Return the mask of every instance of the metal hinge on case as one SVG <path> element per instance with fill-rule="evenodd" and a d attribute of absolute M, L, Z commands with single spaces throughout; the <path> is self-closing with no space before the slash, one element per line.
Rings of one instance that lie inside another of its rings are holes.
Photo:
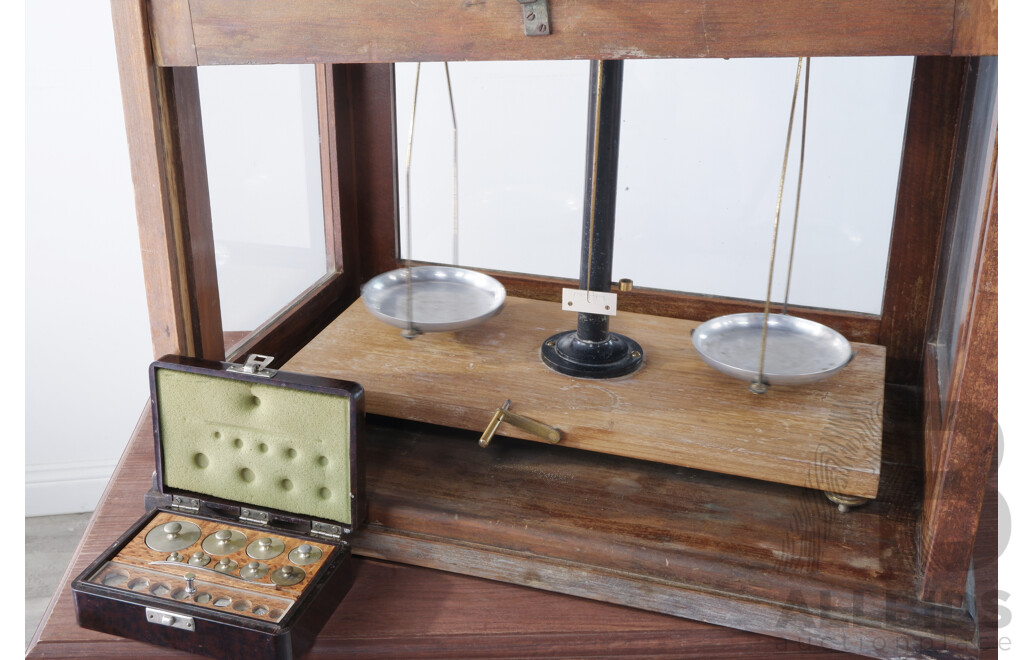
<path fill-rule="evenodd" d="M 334 525 L 317 521 L 312 521 L 311 526 L 310 535 L 316 537 L 332 540 L 340 540 L 342 532 L 342 526 Z"/>
<path fill-rule="evenodd" d="M 268 378 L 272 378 L 278 370 L 266 368 L 268 364 L 273 361 L 274 357 L 251 353 L 244 364 L 231 364 L 227 367 L 227 371 L 235 373 L 240 373 Z"/>
<path fill-rule="evenodd" d="M 249 508 L 241 508 L 239 519 L 241 521 L 259 525 L 268 525 L 270 518 L 270 514 L 267 512 Z"/>
<path fill-rule="evenodd" d="M 171 509 L 184 512 L 197 513 L 200 508 L 200 500 L 194 498 L 190 498 L 178 496 L 173 496 L 170 506 Z"/>
<path fill-rule="evenodd" d="M 524 31 L 526 36 L 544 36 L 551 33 L 551 28 L 550 24 L 547 0 L 518 0 L 522 8 L 524 24 Z"/>

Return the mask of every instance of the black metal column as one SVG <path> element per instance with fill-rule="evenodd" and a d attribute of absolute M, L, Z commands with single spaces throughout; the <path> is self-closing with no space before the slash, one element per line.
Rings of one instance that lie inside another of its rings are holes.
<path fill-rule="evenodd" d="M 580 274 L 580 289 L 595 292 L 609 292 L 611 287 L 619 137 L 621 116 L 623 61 L 597 61 L 590 64 L 590 101 L 588 115 L 588 141 Z M 609 316 L 601 314 L 579 313 L 577 329 L 556 334 L 545 341 L 541 348 L 542 361 L 554 370 L 567 375 L 586 378 L 610 378 L 626 375 L 638 369 L 643 363 L 643 351 L 639 344 L 630 338 L 609 331 Z"/>

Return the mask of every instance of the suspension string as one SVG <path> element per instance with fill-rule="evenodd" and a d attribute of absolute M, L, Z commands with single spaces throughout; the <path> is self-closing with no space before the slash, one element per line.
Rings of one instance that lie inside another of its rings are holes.
<path fill-rule="evenodd" d="M 589 230 L 588 249 L 587 280 L 586 284 L 587 300 L 590 300 L 592 263 L 594 242 L 594 225 L 595 221 L 597 188 L 596 184 L 598 154 L 599 150 L 601 101 L 604 93 L 604 68 L 599 62 L 597 70 L 596 93 L 593 141 L 593 148 L 591 168 L 590 195 Z"/>
<path fill-rule="evenodd" d="M 782 167 L 782 171 L 775 210 L 771 251 L 763 324 L 761 337 L 758 380 L 751 384 L 750 389 L 756 393 L 763 393 L 768 389 L 764 379 L 764 370 L 768 324 L 770 315 L 771 293 L 781 208 L 794 120 L 803 62 L 804 57 L 798 58 L 796 74 Z"/>
<path fill-rule="evenodd" d="M 459 184 L 458 169 L 458 132 L 454 102 L 451 82 L 448 62 L 444 62 L 444 66 L 451 112 L 453 143 L 453 197 L 452 201 L 453 211 L 452 261 L 455 266 L 459 265 L 459 203 L 458 188 Z"/>
<path fill-rule="evenodd" d="M 405 175 L 406 183 L 406 250 L 405 263 L 407 328 L 403 335 L 410 338 L 418 334 L 413 321 L 412 265 L 412 235 L 411 212 L 411 170 L 414 132 L 421 63 L 418 62 L 416 66 L 413 98 L 411 108 L 411 113 Z"/>
<path fill-rule="evenodd" d="M 782 307 L 782 314 L 787 314 L 795 251 L 795 246 L 800 205 L 803 175 L 804 171 L 809 91 L 809 81 L 811 60 L 809 56 L 806 61 L 804 90 L 800 156 L 792 235 L 784 301 Z"/>

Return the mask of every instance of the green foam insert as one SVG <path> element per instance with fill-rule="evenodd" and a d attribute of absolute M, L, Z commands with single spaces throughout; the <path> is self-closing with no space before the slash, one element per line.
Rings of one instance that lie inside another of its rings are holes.
<path fill-rule="evenodd" d="M 352 509 L 350 494 L 349 421 L 351 400 L 346 397 L 159 368 L 155 373 L 165 487 L 195 492 L 257 507 L 267 507 L 351 525 Z"/>

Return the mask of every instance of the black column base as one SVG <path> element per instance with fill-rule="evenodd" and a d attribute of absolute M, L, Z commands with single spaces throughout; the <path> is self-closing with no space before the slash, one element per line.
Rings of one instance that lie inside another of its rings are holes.
<path fill-rule="evenodd" d="M 643 350 L 637 342 L 623 335 L 608 332 L 608 338 L 600 342 L 592 342 L 581 340 L 577 337 L 577 331 L 573 330 L 559 333 L 547 339 L 541 347 L 541 358 L 546 365 L 557 372 L 574 377 L 597 379 L 611 378 L 628 375 L 639 369 L 643 362 Z"/>

